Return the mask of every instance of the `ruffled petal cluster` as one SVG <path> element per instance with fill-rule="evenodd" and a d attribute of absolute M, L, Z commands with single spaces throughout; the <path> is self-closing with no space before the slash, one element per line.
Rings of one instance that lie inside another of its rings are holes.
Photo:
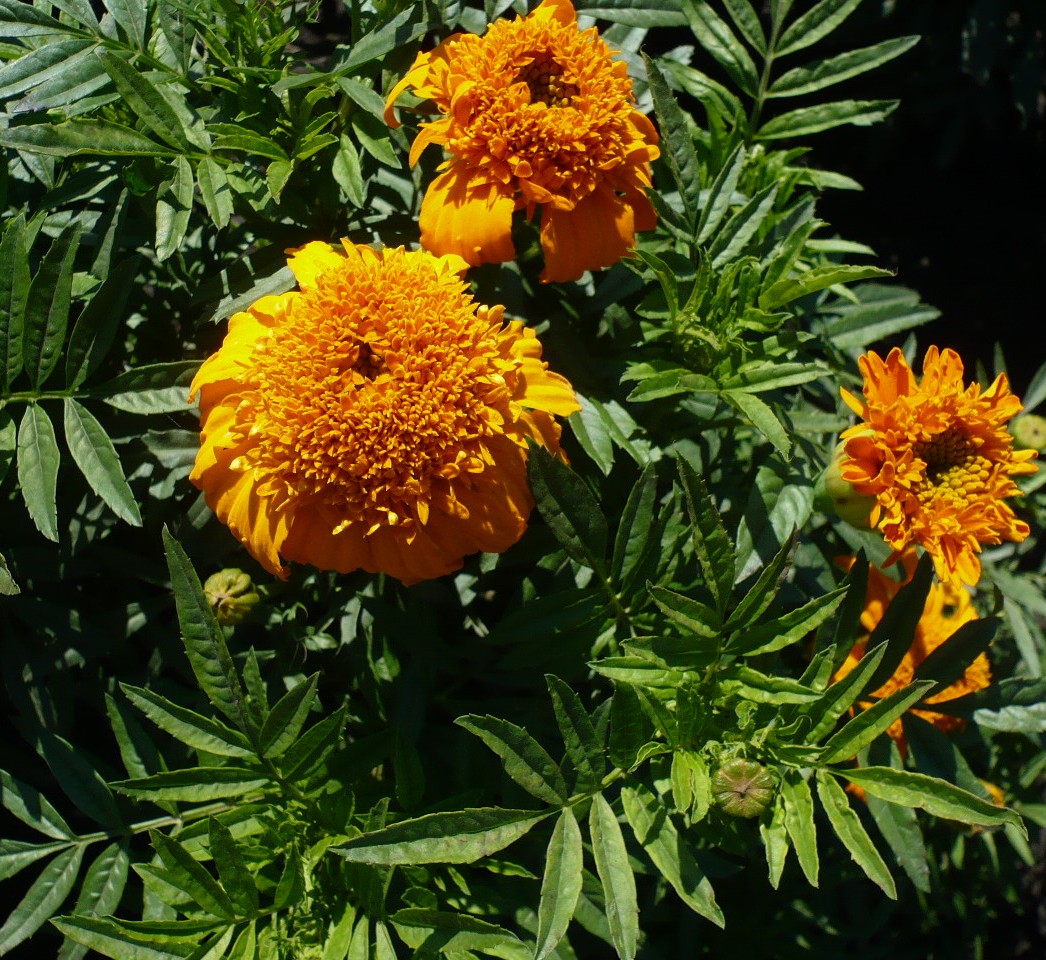
<path fill-rule="evenodd" d="M 863 401 L 843 389 L 843 398 L 862 420 L 842 434 L 846 452 L 839 472 L 857 493 L 876 498 L 870 519 L 894 550 L 894 558 L 911 545 L 919 545 L 932 556 L 938 577 L 973 585 L 979 580 L 981 546 L 1022 540 L 1029 535 L 1029 526 L 1017 517 L 1005 500 L 1019 493 L 1014 477 L 1036 471 L 1035 450 L 1016 450 L 1005 424 L 1021 410 L 1020 400 L 1011 392 L 1003 373 L 985 391 L 976 383 L 964 387 L 962 360 L 953 350 L 930 347 L 924 358 L 921 381 L 916 378 L 900 350 L 895 347 L 884 360 L 872 351 L 860 358 L 859 365 L 864 378 Z"/>
<path fill-rule="evenodd" d="M 875 700 L 882 699 L 909 685 L 919 665 L 962 626 L 978 618 L 969 591 L 956 581 L 944 581 L 931 586 L 912 644 L 892 676 L 870 695 Z M 861 624 L 869 633 L 876 628 L 903 583 L 871 566 Z M 991 681 L 990 665 L 986 655 L 981 652 L 966 669 L 961 677 L 926 700 L 926 704 L 944 703 L 989 686 Z M 920 708 L 909 711 L 946 732 L 957 729 L 962 725 L 962 719 L 930 710 Z M 835 680 L 841 679 L 854 668 L 866 652 L 866 638 L 856 643 L 836 674 Z M 914 551 L 907 551 L 901 559 L 908 583 L 917 564 Z M 905 743 L 902 720 L 898 719 L 886 732 L 904 749 Z M 859 702 L 865 710 L 872 705 L 872 700 Z M 851 557 L 845 565 L 853 565 Z"/>
<path fill-rule="evenodd" d="M 411 69 L 388 95 L 386 121 L 395 126 L 393 104 L 406 89 L 433 103 L 441 118 L 422 125 L 409 156 L 413 165 L 428 144 L 441 145 L 449 155 L 425 196 L 420 214 L 421 244 L 438 254 L 455 253 L 472 265 L 513 259 L 511 228 L 513 211 L 542 209 L 541 241 L 545 256 L 544 282 L 576 280 L 587 270 L 608 267 L 629 253 L 637 230 L 652 229 L 657 219 L 645 192 L 650 186 L 650 164 L 659 154 L 657 133 L 648 119 L 636 109 L 625 63 L 611 60 L 611 52 L 593 27 L 580 32 L 570 0 L 544 0 L 528 17 L 493 22 L 485 35 L 454 34 L 430 52 L 420 53 Z"/>
<path fill-rule="evenodd" d="M 464 556 L 477 551 L 503 552 L 522 535 L 533 503 L 525 475 L 528 437 L 557 453 L 560 430 L 552 415 L 567 416 L 580 408 L 569 382 L 547 369 L 533 331 L 518 321 L 503 324 L 503 308 L 475 305 L 460 275 L 468 266 L 458 257 L 345 244 L 343 251 L 317 241 L 291 252 L 289 263 L 301 289 L 262 299 L 232 318 L 223 347 L 203 364 L 191 387 L 200 397 L 203 441 L 190 479 L 204 491 L 208 505 L 268 571 L 286 577 L 286 559 L 329 570 L 385 572 L 409 584 L 459 569 Z"/>

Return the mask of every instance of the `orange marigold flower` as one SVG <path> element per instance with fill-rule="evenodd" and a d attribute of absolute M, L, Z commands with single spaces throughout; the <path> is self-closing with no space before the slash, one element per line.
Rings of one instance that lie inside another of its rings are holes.
<path fill-rule="evenodd" d="M 551 414 L 568 415 L 580 408 L 569 382 L 548 370 L 533 330 L 516 321 L 502 325 L 503 307 L 475 305 L 460 275 L 468 266 L 457 257 L 343 243 L 345 253 L 317 241 L 288 253 L 301 291 L 265 297 L 232 318 L 223 347 L 203 364 L 190 389 L 201 397 L 202 443 L 190 479 L 204 491 L 209 506 L 268 571 L 286 577 L 285 559 L 343 572 L 359 569 L 390 574 L 408 584 L 459 569 L 465 555 L 478 551 L 502 552 L 522 536 L 533 503 L 526 479 L 527 437 L 558 453 L 560 429 Z"/>
<path fill-rule="evenodd" d="M 912 645 L 891 677 L 870 696 L 881 699 L 909 685 L 916 669 L 933 651 L 951 637 L 961 626 L 978 618 L 968 589 L 956 581 L 950 580 L 931 585 Z M 861 624 L 870 634 L 880 622 L 886 610 L 903 584 L 874 567 L 870 567 L 864 610 L 861 615 Z M 942 703 L 989 686 L 991 679 L 988 657 L 983 652 L 966 668 L 964 675 L 926 700 L 927 704 Z M 960 728 L 963 721 L 959 718 L 924 709 L 911 709 L 912 713 L 926 720 L 945 732 Z M 852 670 L 865 653 L 867 638 L 855 644 L 847 658 L 839 668 L 834 679 L 840 679 Z M 902 722 L 900 718 L 886 731 L 904 751 L 906 747 Z M 915 571 L 916 553 L 910 549 L 901 558 L 907 582 Z M 860 702 L 860 706 L 866 710 L 872 702 Z M 844 566 L 852 566 L 853 558 L 848 558 Z"/>
<path fill-rule="evenodd" d="M 872 351 L 860 358 L 859 365 L 864 378 L 863 402 L 843 389 L 843 399 L 864 421 L 844 431 L 845 453 L 840 475 L 859 493 L 876 497 L 869 523 L 880 530 L 897 557 L 910 545 L 920 545 L 932 556 L 938 577 L 975 585 L 979 578 L 981 545 L 1024 540 L 1030 527 L 1016 517 L 1004 500 L 1020 492 L 1012 477 L 1035 472 L 1035 450 L 1016 450 L 1005 424 L 1022 409 L 1019 400 L 1010 390 L 1004 373 L 984 392 L 978 384 L 963 386 L 963 363 L 956 352 L 931 346 L 924 357 L 922 381 L 918 383 L 899 348 L 892 349 L 885 360 Z"/>
<path fill-rule="evenodd" d="M 644 191 L 650 186 L 650 163 L 659 155 L 657 134 L 651 122 L 633 107 L 632 85 L 624 62 L 616 62 L 594 27 L 580 32 L 570 0 L 544 0 L 528 17 L 493 22 L 485 35 L 454 34 L 428 53 L 420 53 L 408 73 L 389 93 L 385 114 L 388 124 L 397 126 L 392 105 L 407 88 L 432 101 L 443 117 L 423 125 L 409 152 L 412 166 L 428 144 L 440 144 L 450 155 L 425 195 L 420 214 L 421 244 L 439 254 L 455 253 L 472 265 L 511 260 L 515 254 L 511 233 L 512 212 L 525 208 L 529 219 L 537 205 L 542 207 L 541 243 L 546 257 L 542 281 L 575 281 L 587 270 L 610 266 L 628 253 L 637 230 L 653 229 L 657 218 Z"/>

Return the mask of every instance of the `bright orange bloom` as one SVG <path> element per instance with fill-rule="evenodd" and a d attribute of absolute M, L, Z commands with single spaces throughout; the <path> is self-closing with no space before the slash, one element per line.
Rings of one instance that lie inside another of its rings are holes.
<path fill-rule="evenodd" d="M 911 647 L 891 677 L 870 696 L 881 699 L 909 685 L 917 667 L 961 626 L 978 618 L 968 590 L 956 581 L 945 581 L 931 586 Z M 861 624 L 870 634 L 880 622 L 887 608 L 903 584 L 874 567 L 870 567 L 865 606 L 861 616 Z M 925 701 L 929 704 L 945 702 L 989 686 L 991 679 L 988 657 L 982 653 L 967 667 L 963 676 Z M 946 732 L 962 727 L 961 718 L 919 708 L 909 711 Z M 838 680 L 850 672 L 864 655 L 866 648 L 867 637 L 854 645 L 849 655 L 838 670 L 834 679 Z M 902 722 L 900 718 L 886 731 L 904 751 L 905 745 Z M 901 559 L 908 581 L 914 572 L 916 561 L 915 551 L 907 551 Z M 872 702 L 860 702 L 860 706 L 866 710 Z M 851 557 L 845 566 L 853 565 Z"/>
<path fill-rule="evenodd" d="M 544 0 L 528 17 L 493 22 L 484 36 L 455 33 L 430 52 L 419 54 L 409 72 L 389 93 L 385 114 L 388 124 L 397 126 L 392 105 L 406 89 L 434 103 L 442 118 L 422 125 L 409 155 L 412 166 L 428 144 L 440 144 L 450 155 L 425 195 L 420 214 L 421 244 L 438 254 L 456 253 L 472 265 L 511 260 L 515 254 L 511 233 L 512 212 L 525 208 L 529 219 L 537 205 L 542 207 L 541 243 L 546 257 L 542 281 L 575 281 L 587 270 L 608 267 L 628 254 L 636 231 L 652 229 L 657 219 L 644 191 L 650 186 L 650 163 L 659 155 L 657 134 L 650 121 L 633 107 L 632 86 L 625 63 L 611 60 L 611 52 L 594 28 L 579 32 L 570 0 Z"/>
<path fill-rule="evenodd" d="M 1005 424 L 1022 409 L 1019 400 L 1010 390 L 1004 373 L 984 392 L 978 384 L 963 386 L 963 363 L 956 352 L 931 346 L 924 357 L 922 381 L 918 383 L 899 348 L 892 349 L 885 361 L 872 351 L 860 358 L 859 365 L 864 378 L 864 402 L 843 389 L 843 399 L 864 421 L 844 431 L 845 453 L 840 475 L 859 493 L 877 498 L 869 523 L 880 530 L 897 558 L 910 544 L 921 546 L 932 556 L 937 574 L 942 580 L 956 578 L 968 585 L 976 584 L 980 575 L 979 553 L 982 545 L 1024 540 L 1030 529 L 1003 500 L 1020 492 L 1012 477 L 1035 472 L 1035 450 L 1016 450 Z"/>
<path fill-rule="evenodd" d="M 385 572 L 408 584 L 459 569 L 465 555 L 478 551 L 502 552 L 522 536 L 533 502 L 526 478 L 527 437 L 557 453 L 560 430 L 551 414 L 568 415 L 580 408 L 567 380 L 548 370 L 533 330 L 516 321 L 502 325 L 503 308 L 475 305 L 460 275 L 468 266 L 457 257 L 344 244 L 344 253 L 317 241 L 291 252 L 289 262 L 301 290 L 264 298 L 232 318 L 223 347 L 203 364 L 190 389 L 201 396 L 202 444 L 190 479 L 204 491 L 210 507 L 267 570 L 285 578 L 283 558 L 331 570 Z"/>

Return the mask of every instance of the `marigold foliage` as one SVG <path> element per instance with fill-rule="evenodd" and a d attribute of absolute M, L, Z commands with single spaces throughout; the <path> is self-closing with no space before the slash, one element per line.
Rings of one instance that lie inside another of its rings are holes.
<path fill-rule="evenodd" d="M 644 191 L 650 186 L 650 162 L 658 157 L 657 134 L 651 122 L 633 106 L 632 83 L 624 63 L 612 60 L 610 50 L 594 28 L 579 32 L 570 0 L 545 0 L 528 17 L 495 21 L 484 36 L 455 33 L 430 52 L 420 53 L 410 70 L 388 95 L 385 120 L 397 126 L 392 107 L 405 89 L 432 101 L 442 118 L 423 124 L 409 154 L 412 166 L 429 143 L 443 146 L 450 155 L 427 190 L 420 214 L 421 244 L 438 254 L 455 253 L 473 265 L 511 260 L 515 255 L 510 226 L 514 210 L 526 209 L 528 219 L 539 205 L 542 209 L 541 242 L 545 257 L 544 281 L 575 281 L 587 270 L 608 267 L 626 255 L 636 231 L 653 229 L 656 217 Z"/>
<path fill-rule="evenodd" d="M 864 380 L 863 402 L 844 389 L 842 398 L 863 420 L 843 433 L 846 454 L 840 474 L 859 493 L 876 497 L 869 523 L 879 529 L 897 556 L 910 545 L 922 546 L 932 556 L 938 577 L 973 585 L 979 578 L 981 546 L 1025 539 L 1030 531 L 1027 523 L 1017 518 L 1005 500 L 1019 493 L 1014 477 L 1035 472 L 1036 450 L 1016 450 L 1005 424 L 1021 410 L 1020 400 L 1010 391 L 1006 374 L 1000 374 L 986 391 L 976 383 L 964 387 L 962 360 L 954 350 L 929 347 L 924 358 L 921 381 L 917 380 L 899 348 L 893 348 L 884 360 L 872 350 L 858 360 Z"/>
<path fill-rule="evenodd" d="M 579 407 L 567 380 L 548 370 L 533 332 L 518 321 L 502 324 L 503 308 L 476 305 L 459 275 L 466 265 L 458 257 L 345 244 L 343 253 L 316 241 L 292 252 L 289 261 L 301 290 L 264 298 L 232 318 L 224 346 L 203 364 L 191 387 L 201 402 L 202 444 L 190 479 L 204 491 L 209 505 L 268 571 L 286 577 L 285 559 L 343 572 L 359 569 L 388 573 L 409 584 L 458 569 L 465 555 L 478 551 L 502 552 L 522 536 L 533 501 L 524 475 L 528 437 L 557 452 L 560 430 L 552 414 L 568 415 Z"/>

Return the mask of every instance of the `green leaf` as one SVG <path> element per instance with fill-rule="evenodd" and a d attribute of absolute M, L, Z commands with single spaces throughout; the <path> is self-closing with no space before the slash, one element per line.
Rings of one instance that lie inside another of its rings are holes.
<path fill-rule="evenodd" d="M 193 203 L 194 179 L 189 161 L 183 156 L 179 156 L 174 159 L 174 174 L 171 180 L 164 183 L 157 191 L 155 244 L 156 258 L 161 261 L 166 260 L 176 252 L 182 243 L 188 226 Z"/>
<path fill-rule="evenodd" d="M 104 4 L 136 50 L 145 50 L 148 11 L 150 6 L 137 0 L 103 0 Z"/>
<path fill-rule="evenodd" d="M 170 148 L 159 144 L 129 127 L 104 120 L 75 118 L 58 123 L 36 123 L 0 129 L 0 145 L 56 157 L 83 156 L 170 156 L 175 152 Z"/>
<path fill-rule="evenodd" d="M 344 191 L 349 203 L 358 208 L 362 208 L 366 200 L 366 184 L 362 174 L 359 155 L 353 142 L 348 136 L 341 135 L 339 139 L 339 147 L 331 166 L 331 174 L 339 185 Z"/>
<path fill-rule="evenodd" d="M 789 849 L 789 834 L 785 823 L 787 812 L 782 793 L 779 791 L 775 800 L 772 814 L 769 820 L 762 818 L 759 825 L 760 835 L 764 845 L 764 851 L 768 869 L 768 878 L 771 886 L 774 890 L 778 889 Z"/>
<path fill-rule="evenodd" d="M 736 561 L 732 544 L 716 507 L 703 480 L 686 460 L 680 459 L 677 464 L 686 499 L 687 510 L 692 526 L 692 534 L 696 555 L 703 574 L 705 584 L 714 597 L 717 611 L 721 616 L 725 613 L 736 574 Z"/>
<path fill-rule="evenodd" d="M 231 124 L 208 124 L 208 132 L 215 134 L 212 151 L 227 151 L 240 152 L 254 156 L 260 156 L 277 161 L 289 161 L 285 150 L 271 139 L 262 136 L 246 128 Z"/>
<path fill-rule="evenodd" d="M 809 294 L 838 284 L 849 283 L 869 278 L 890 276 L 890 272 L 876 267 L 862 266 L 830 265 L 814 268 L 799 276 L 778 281 L 759 296 L 759 307 L 765 310 L 773 310 Z"/>
<path fill-rule="evenodd" d="M 192 668 L 201 688 L 212 704 L 242 729 L 246 729 L 243 704 L 244 692 L 236 673 L 222 630 L 206 598 L 199 580 L 184 550 L 165 527 L 163 531 L 163 540 L 175 598 L 183 642 Z"/>
<path fill-rule="evenodd" d="M 926 600 L 933 578 L 933 565 L 929 554 L 924 554 L 920 559 L 910 580 L 899 589 L 868 638 L 867 647 L 871 648 L 884 641 L 889 642 L 883 659 L 864 687 L 864 692 L 874 692 L 892 677 L 914 642 L 916 628 L 924 612 Z"/>
<path fill-rule="evenodd" d="M 37 844 L 14 840 L 0 839 L 0 881 L 12 877 L 39 860 L 50 856 L 72 845 L 72 841 L 51 841 Z"/>
<path fill-rule="evenodd" d="M 578 15 L 588 15 L 629 26 L 642 28 L 661 27 L 676 27 L 685 25 L 685 17 L 679 9 L 679 0 L 584 0 L 577 8 Z"/>
<path fill-rule="evenodd" d="M 528 475 L 537 508 L 558 542 L 572 559 L 599 572 L 604 571 L 608 535 L 607 522 L 594 496 L 582 479 L 561 461 L 542 447 L 532 444 L 528 460 Z"/>
<path fill-rule="evenodd" d="M 768 98 L 784 96 L 797 96 L 813 92 L 873 69 L 911 49 L 919 40 L 919 36 L 905 36 L 851 51 L 816 62 L 807 66 L 793 69 L 779 77 L 770 87 L 767 93 Z"/>
<path fill-rule="evenodd" d="M 638 841 L 642 845 L 661 874 L 691 909 L 721 927 L 725 927 L 725 918 L 717 902 L 711 885 L 672 821 L 669 812 L 661 800 L 643 784 L 635 782 L 622 788 L 621 797 L 625 815 Z"/>
<path fill-rule="evenodd" d="M 776 116 L 760 127 L 754 136 L 758 140 L 770 140 L 801 137 L 847 124 L 866 126 L 882 121 L 895 110 L 899 100 L 843 100 L 799 108 Z"/>
<path fill-rule="evenodd" d="M 80 916 L 68 916 L 52 921 L 58 930 L 68 938 L 102 955 L 120 960 L 179 960 L 190 956 L 195 950 L 194 944 L 159 936 L 151 936 L 146 939 L 129 931 L 120 925 L 108 919 Z"/>
<path fill-rule="evenodd" d="M 44 867 L 22 899 L 14 908 L 0 930 L 0 955 L 5 954 L 32 936 L 60 907 L 68 896 L 76 881 L 85 847 L 77 845 L 57 855 Z"/>
<path fill-rule="evenodd" d="M 215 863 L 222 886 L 239 917 L 248 917 L 254 915 L 258 909 L 258 897 L 255 882 L 229 829 L 216 818 L 212 817 L 208 819 L 208 833 L 209 849 Z"/>
<path fill-rule="evenodd" d="M 55 839 L 61 840 L 72 839 L 75 835 L 64 819 L 42 794 L 32 787 L 22 782 L 5 771 L 0 770 L 0 804 L 25 824 L 38 832 Z"/>
<path fill-rule="evenodd" d="M 501 758 L 506 773 L 518 784 L 538 799 L 555 806 L 563 804 L 569 797 L 569 791 L 559 767 L 543 747 L 525 730 L 508 721 L 491 716 L 470 715 L 456 718 L 455 723 L 477 736 Z"/>
<path fill-rule="evenodd" d="M 384 57 L 393 50 L 402 49 L 427 32 L 431 26 L 426 18 L 418 15 L 418 11 L 412 7 L 408 7 L 379 28 L 366 34 L 357 42 L 352 44 L 345 59 L 332 66 L 329 72 L 341 75 L 352 75 L 358 73 L 358 68 L 366 64 Z M 287 78 L 273 86 L 275 92 L 282 92 L 283 88 L 291 86 L 293 78 Z"/>
<path fill-rule="evenodd" d="M 656 62 L 644 55 L 650 91 L 664 148 L 664 156 L 683 204 L 688 224 L 692 227 L 696 223 L 700 204 L 700 164 L 686 115 L 677 102 Z"/>
<path fill-rule="evenodd" d="M 730 630 L 746 627 L 754 623 L 774 600 L 780 588 L 780 582 L 796 542 L 797 535 L 795 532 L 786 540 L 772 560 L 762 570 L 755 583 L 731 612 L 725 624 L 725 629 Z"/>
<path fill-rule="evenodd" d="M 337 747 L 348 716 L 347 709 L 343 704 L 335 713 L 313 725 L 299 738 L 285 755 L 283 774 L 290 780 L 298 779 L 306 775 L 331 752 Z"/>
<path fill-rule="evenodd" d="M 251 757 L 255 755 L 246 737 L 216 720 L 206 717 L 180 706 L 150 690 L 121 683 L 120 687 L 129 700 L 155 724 L 180 742 L 196 750 L 221 756 L 236 757 Z"/>
<path fill-rule="evenodd" d="M 186 412 L 192 409 L 188 397 L 190 384 L 199 366 L 198 361 L 177 361 L 147 365 L 130 370 L 120 375 L 92 390 L 92 395 L 98 397 L 117 409 L 137 414 Z"/>
<path fill-rule="evenodd" d="M 97 56 L 114 83 L 123 100 L 137 118 L 160 140 L 181 152 L 191 152 L 195 147 L 186 134 L 181 119 L 150 80 L 124 58 L 101 50 Z"/>
<path fill-rule="evenodd" d="M 624 770 L 630 770 L 635 763 L 640 749 L 653 738 L 654 729 L 642 707 L 639 697 L 634 688 L 626 683 L 617 683 L 614 688 L 611 710 L 611 720 L 609 740 L 609 755 L 614 764 Z"/>
<path fill-rule="evenodd" d="M 108 845 L 96 858 L 87 869 L 74 909 L 74 915 L 94 917 L 113 913 L 118 906 L 124 890 L 128 874 L 129 857 L 124 843 L 115 842 Z M 67 938 L 59 951 L 57 960 L 78 960 L 87 953 L 87 948 Z"/>
<path fill-rule="evenodd" d="M 988 649 L 999 625 L 999 620 L 993 616 L 964 623 L 942 643 L 931 651 L 924 661 L 917 665 L 913 674 L 913 681 L 929 680 L 934 682 L 934 688 L 927 696 L 937 692 L 963 677 L 967 669 L 979 655 Z"/>
<path fill-rule="evenodd" d="M 927 853 L 916 811 L 910 808 L 896 805 L 866 794 L 868 807 L 881 833 L 886 840 L 895 858 L 917 889 L 927 893 L 930 889 L 930 874 Z M 889 739 L 880 750 L 873 747 L 868 754 L 873 763 L 879 762 L 875 755 L 885 751 L 892 767 L 901 768 L 902 762 L 896 743 Z"/>
<path fill-rule="evenodd" d="M 844 676 L 829 686 L 819 701 L 808 713 L 814 724 L 807 738 L 808 742 L 815 743 L 832 731 L 838 720 L 853 704 L 864 690 L 868 688 L 868 679 L 875 673 L 885 654 L 887 646 L 885 642 L 867 650 L 853 669 Z"/>
<path fill-rule="evenodd" d="M 756 97 L 759 85 L 759 75 L 752 58 L 725 21 L 720 18 L 704 0 L 684 0 L 683 5 L 688 22 L 697 40 L 708 53 L 717 60 L 736 85 L 749 96 Z"/>
<path fill-rule="evenodd" d="M 133 493 L 126 480 L 118 455 L 112 442 L 97 419 L 75 399 L 67 396 L 64 400 L 64 424 L 66 440 L 74 461 L 91 487 L 113 512 L 123 520 L 135 526 L 142 526 L 141 515 Z"/>
<path fill-rule="evenodd" d="M 545 677 L 559 728 L 564 741 L 567 755 L 576 773 L 575 792 L 582 793 L 587 792 L 599 786 L 606 771 L 605 755 L 603 746 L 590 717 L 574 690 L 562 680 L 549 674 Z"/>
<path fill-rule="evenodd" d="M 778 704 L 793 703 L 806 703 L 819 698 L 820 694 L 795 680 L 784 676 L 770 676 L 746 666 L 734 665 L 725 676 L 740 683 L 744 697 L 758 702 Z"/>
<path fill-rule="evenodd" d="M 652 464 L 648 464 L 632 489 L 619 519 L 615 538 L 610 570 L 610 581 L 620 584 L 623 591 L 629 590 L 647 558 L 651 555 L 657 544 L 657 525 L 655 515 L 655 505 L 657 489 L 656 471 Z"/>
<path fill-rule="evenodd" d="M 614 945 L 621 960 L 632 960 L 636 953 L 639 929 L 635 881 L 621 829 L 616 816 L 601 792 L 593 795 L 589 818 L 589 828 L 594 859 L 604 894 L 606 915 Z"/>
<path fill-rule="evenodd" d="M 815 630 L 831 616 L 842 602 L 846 594 L 845 588 L 839 588 L 779 617 L 734 635 L 727 643 L 725 649 L 727 653 L 748 656 L 752 656 L 777 651 L 801 640 Z"/>
<path fill-rule="evenodd" d="M 426 956 L 431 948 L 450 957 L 474 957 L 470 951 L 476 951 L 510 960 L 531 960 L 531 950 L 509 931 L 470 915 L 418 908 L 408 908 L 397 911 L 390 919 L 404 943 L 416 952 L 412 955 L 416 957 Z"/>
<path fill-rule="evenodd" d="M 583 869 L 583 856 L 582 835 L 573 810 L 568 806 L 563 809 L 554 829 L 547 849 L 539 902 L 534 960 L 543 960 L 553 952 L 566 933 L 573 916 L 582 887 Z"/>
<path fill-rule="evenodd" d="M 263 757 L 270 758 L 280 756 L 290 747 L 300 733 L 316 698 L 316 691 L 319 674 L 314 674 L 290 690 L 275 704 L 266 719 L 259 734 L 259 743 Z"/>
<path fill-rule="evenodd" d="M 767 220 L 776 199 L 779 185 L 774 183 L 755 194 L 741 209 L 737 211 L 714 237 L 708 251 L 713 268 L 721 269 L 742 255 L 746 247 L 759 229 Z"/>
<path fill-rule="evenodd" d="M 812 45 L 836 29 L 856 8 L 862 0 L 823 0 L 793 22 L 781 35 L 776 51 L 776 57 L 782 57 Z"/>
<path fill-rule="evenodd" d="M 22 369 L 23 363 L 22 349 L 25 308 L 31 281 L 26 241 L 26 226 L 24 214 L 20 214 L 8 221 L 0 246 L 0 393 L 5 393 Z"/>
<path fill-rule="evenodd" d="M 204 205 L 213 223 L 220 229 L 226 227 L 234 211 L 233 195 L 223 168 L 213 157 L 207 156 L 201 159 L 196 171 L 197 180 Z"/>
<path fill-rule="evenodd" d="M 167 879 L 185 893 L 202 909 L 221 919 L 232 920 L 236 917 L 236 910 L 229 896 L 212 876 L 189 852 L 181 843 L 158 831 L 150 831 L 150 838 L 153 846 L 167 870 Z"/>
<path fill-rule="evenodd" d="M 765 55 L 767 51 L 766 38 L 757 13 L 748 0 L 724 0 L 724 5 L 732 20 L 747 42 L 761 54 Z"/>
<path fill-rule="evenodd" d="M 876 883 L 889 898 L 897 900 L 896 886 L 887 866 L 849 802 L 845 792 L 826 771 L 818 770 L 817 775 L 817 790 L 820 801 L 836 834 L 848 851 L 852 859 L 872 881 Z"/>
<path fill-rule="evenodd" d="M 811 886 L 818 887 L 819 859 L 817 849 L 813 802 L 809 784 L 796 770 L 788 770 L 782 780 L 779 787 L 784 807 L 784 826 L 795 850 L 802 870 Z"/>
<path fill-rule="evenodd" d="M 821 762 L 828 764 L 840 762 L 855 757 L 857 753 L 890 727 L 906 710 L 922 699 L 933 685 L 932 680 L 919 683 L 914 683 L 878 701 L 852 719 L 825 743 Z"/>
<path fill-rule="evenodd" d="M 39 531 L 48 539 L 58 543 L 56 494 L 57 478 L 60 456 L 53 425 L 47 415 L 37 403 L 29 403 L 18 428 L 17 447 L 17 475 L 23 498 L 30 516 Z"/>
<path fill-rule="evenodd" d="M 698 243 L 705 244 L 714 234 L 726 215 L 733 201 L 739 178 L 748 159 L 746 151 L 742 145 L 738 145 L 727 159 L 711 185 L 697 225 L 696 232 Z"/>
<path fill-rule="evenodd" d="M 341 914 L 336 923 L 330 929 L 325 943 L 321 960 L 345 960 L 350 948 L 350 944 L 353 939 L 353 928 L 356 917 L 356 908 L 346 901 L 341 908 Z M 360 920 L 362 926 L 367 926 L 366 917 Z"/>
<path fill-rule="evenodd" d="M 113 787 L 123 794 L 140 799 L 200 802 L 238 796 L 268 785 L 270 781 L 267 776 L 254 769 L 229 766 L 206 766 L 158 773 L 150 776 L 113 782 Z"/>
<path fill-rule="evenodd" d="M 834 775 L 841 776 L 865 789 L 868 794 L 896 804 L 923 809 L 934 816 L 982 826 L 1012 824 L 1025 836 L 1026 829 L 1020 816 L 1013 810 L 1001 807 L 942 780 L 913 772 L 885 767 L 870 767 L 832 769 Z"/>
<path fill-rule="evenodd" d="M 672 621 L 679 624 L 691 633 L 710 639 L 718 637 L 722 628 L 722 622 L 717 612 L 705 604 L 677 593 L 661 586 L 651 585 L 648 590 L 657 607 Z"/>
<path fill-rule="evenodd" d="M 47 764 L 57 783 L 80 811 L 108 829 L 112 834 L 122 832 L 126 825 L 110 789 L 94 765 L 81 751 L 76 749 L 66 740 L 48 731 L 40 729 L 32 737 L 34 747 Z"/>
<path fill-rule="evenodd" d="M 720 395 L 739 411 L 769 441 L 785 460 L 790 460 L 792 443 L 790 437 L 771 407 L 767 403 L 750 393 L 742 390 L 723 390 Z"/>
<path fill-rule="evenodd" d="M 39 389 L 53 371 L 59 360 L 65 339 L 70 309 L 74 259 L 80 242 L 80 226 L 78 221 L 67 226 L 53 243 L 44 257 L 30 286 L 25 307 L 22 350 L 25 370 L 34 389 Z"/>
<path fill-rule="evenodd" d="M 400 822 L 376 831 L 366 833 L 330 850 L 351 862 L 383 865 L 437 863 L 470 863 L 503 849 L 527 833 L 535 825 L 553 812 L 497 808 L 470 808 L 461 811 L 439 812 Z"/>
<path fill-rule="evenodd" d="M 113 342 L 123 316 L 123 311 L 139 265 L 139 257 L 133 256 L 119 263 L 96 291 L 76 322 L 66 348 L 65 370 L 67 387 L 75 390 L 97 369 L 105 358 Z"/>

